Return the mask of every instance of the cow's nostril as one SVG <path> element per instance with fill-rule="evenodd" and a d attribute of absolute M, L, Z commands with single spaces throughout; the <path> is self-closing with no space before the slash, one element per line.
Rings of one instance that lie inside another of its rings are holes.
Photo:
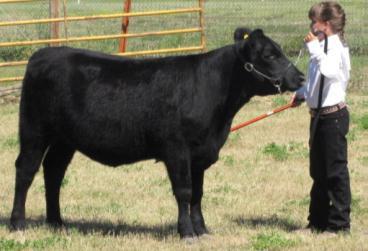
<path fill-rule="evenodd" d="M 305 82 L 306 79 L 304 75 L 300 75 L 299 78 L 301 82 Z"/>

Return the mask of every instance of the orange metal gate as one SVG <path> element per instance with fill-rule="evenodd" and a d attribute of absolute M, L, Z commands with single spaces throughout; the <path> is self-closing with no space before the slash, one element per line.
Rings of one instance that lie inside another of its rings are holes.
<path fill-rule="evenodd" d="M 28 46 L 43 44 L 48 45 L 70 44 L 74 42 L 116 39 L 120 39 L 120 51 L 115 55 L 129 56 L 146 55 L 166 53 L 172 53 L 194 51 L 204 51 L 206 47 L 204 28 L 204 0 L 198 0 L 198 5 L 191 8 L 181 8 L 177 9 L 137 12 L 130 12 L 130 0 L 125 0 L 125 7 L 123 12 L 117 13 L 96 15 L 84 16 L 67 16 L 67 5 L 66 0 L 50 0 L 50 17 L 46 19 L 40 19 L 9 21 L 0 22 L 0 28 L 6 26 L 12 26 L 36 24 L 43 24 L 47 23 L 52 24 L 63 23 L 65 31 L 65 38 L 58 38 L 58 30 L 54 30 L 54 34 L 50 34 L 51 39 L 46 39 L 5 42 L 0 42 L 0 48 L 5 47 Z M 182 29 L 165 30 L 136 33 L 127 33 L 127 26 L 129 22 L 129 18 L 145 16 L 174 15 L 184 13 L 198 13 L 198 26 Z M 153 36 L 160 36 L 178 34 L 183 34 L 186 33 L 201 33 L 199 44 L 186 47 L 159 49 L 153 50 L 131 51 L 125 51 L 127 38 Z M 113 19 L 115 18 L 122 18 L 123 29 L 116 34 L 91 36 L 68 37 L 66 31 L 69 22 L 103 19 Z M 0 67 L 8 67 L 26 65 L 27 61 L 11 61 L 7 62 L 0 62 Z M 22 80 L 23 76 L 15 76 L 13 77 L 0 78 L 0 84 L 6 82 L 18 82 Z M 63 17 L 53 17 L 52 8 L 57 8 L 60 3 L 63 8 Z M 15 3 L 22 3 L 39 1 L 41 0 L 0 0 L 0 4 Z M 9 91 L 16 89 L 10 86 Z M 53 7 L 51 5 L 52 3 L 57 5 Z"/>

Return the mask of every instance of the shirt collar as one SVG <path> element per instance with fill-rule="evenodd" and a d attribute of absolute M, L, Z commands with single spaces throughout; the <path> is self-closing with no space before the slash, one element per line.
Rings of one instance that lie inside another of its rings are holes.
<path fill-rule="evenodd" d="M 328 37 L 328 47 L 332 46 L 331 47 L 331 48 L 338 44 L 341 44 L 341 41 L 338 35 L 339 34 L 335 34 Z M 322 40 L 320 43 L 322 44 L 320 45 L 324 45 L 325 41 L 326 40 Z"/>

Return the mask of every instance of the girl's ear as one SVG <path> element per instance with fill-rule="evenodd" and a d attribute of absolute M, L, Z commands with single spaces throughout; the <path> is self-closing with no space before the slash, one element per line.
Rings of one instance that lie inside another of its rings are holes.
<path fill-rule="evenodd" d="M 244 40 L 246 40 L 252 31 L 251 29 L 244 27 L 241 27 L 237 28 L 234 32 L 234 41 L 236 42 Z"/>

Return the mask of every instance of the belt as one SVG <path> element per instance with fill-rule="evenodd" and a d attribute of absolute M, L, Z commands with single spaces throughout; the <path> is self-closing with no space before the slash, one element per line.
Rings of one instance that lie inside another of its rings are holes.
<path fill-rule="evenodd" d="M 342 102 L 341 102 L 337 104 L 332 106 L 322 107 L 320 110 L 320 115 L 325 115 L 336 112 L 346 107 L 347 106 L 346 103 Z M 316 116 L 318 109 L 310 109 L 310 113 L 312 117 Z"/>

